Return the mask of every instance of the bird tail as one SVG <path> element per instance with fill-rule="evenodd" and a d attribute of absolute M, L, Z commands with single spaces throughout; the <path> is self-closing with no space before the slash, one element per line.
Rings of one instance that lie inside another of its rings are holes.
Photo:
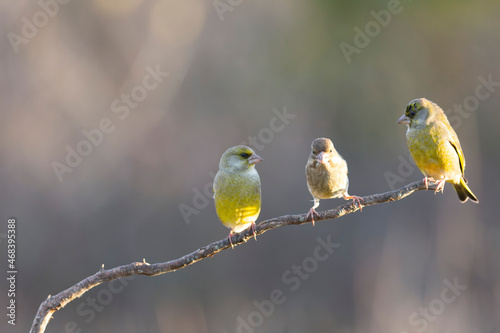
<path fill-rule="evenodd" d="M 461 201 L 461 202 L 465 202 L 470 198 L 472 202 L 479 203 L 478 199 L 476 197 L 472 192 L 468 186 L 466 181 L 464 177 L 461 177 L 460 182 L 457 184 L 453 184 L 454 187 Z"/>

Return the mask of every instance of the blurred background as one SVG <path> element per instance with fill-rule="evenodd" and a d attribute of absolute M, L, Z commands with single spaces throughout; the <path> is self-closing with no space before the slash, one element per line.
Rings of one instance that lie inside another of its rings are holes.
<path fill-rule="evenodd" d="M 245 141 L 265 160 L 257 165 L 262 182 L 263 203 L 260 220 L 288 214 L 306 213 L 312 204 L 303 172 L 313 138 L 330 137 L 349 164 L 350 194 L 365 195 L 388 191 L 423 178 L 411 162 L 405 139 L 406 127 L 395 124 L 410 100 L 424 96 L 440 105 L 447 112 L 458 135 L 467 160 L 466 176 L 481 204 L 461 203 L 451 185 L 446 185 L 444 195 L 421 191 L 397 202 L 370 207 L 337 220 L 273 230 L 245 244 L 181 270 L 152 278 L 140 276 L 99 285 L 55 314 L 46 332 L 409 332 L 500 332 L 500 229 L 496 207 L 498 200 L 500 69 L 499 20 L 500 3 L 492 1 L 302 1 L 173 0 L 0 1 L 0 97 L 0 208 L 2 253 L 6 253 L 7 218 L 17 218 L 17 326 L 7 325 L 4 313 L 1 331 L 27 332 L 41 302 L 100 270 L 136 261 L 161 262 L 174 259 L 227 236 L 228 230 L 218 221 L 209 191 L 223 151 Z M 329 240 L 338 245 L 322 262 L 314 257 L 316 247 Z M 322 200 L 321 211 L 346 203 L 343 199 Z M 0 297 L 4 311 L 7 301 L 5 278 Z M 1 267 L 6 271 L 6 255 L 2 254 Z"/>

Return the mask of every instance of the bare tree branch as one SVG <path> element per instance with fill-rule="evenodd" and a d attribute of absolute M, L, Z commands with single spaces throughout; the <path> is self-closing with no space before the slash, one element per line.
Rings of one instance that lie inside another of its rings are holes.
<path fill-rule="evenodd" d="M 62 308 L 67 304 L 101 283 L 136 274 L 154 276 L 178 270 L 208 257 L 212 257 L 218 253 L 231 247 L 229 240 L 225 237 L 223 240 L 219 240 L 177 259 L 161 263 L 151 264 L 144 262 L 136 262 L 106 270 L 101 270 L 93 275 L 88 277 L 71 287 L 53 296 L 49 296 L 40 306 L 32 325 L 30 333 L 43 333 L 54 312 Z M 426 189 L 424 181 L 418 181 L 407 185 L 397 190 L 362 197 L 363 207 L 399 200 L 417 191 Z M 256 234 L 260 235 L 269 230 L 288 225 L 298 225 L 309 223 L 306 219 L 306 214 L 299 215 L 287 215 L 266 220 L 256 226 Z M 316 222 L 340 217 L 357 211 L 359 208 L 350 201 L 333 209 L 319 212 Z M 241 233 L 232 236 L 232 242 L 235 246 L 243 243 L 254 236 L 250 230 L 246 230 Z M 435 190 L 434 184 L 428 189 Z"/>

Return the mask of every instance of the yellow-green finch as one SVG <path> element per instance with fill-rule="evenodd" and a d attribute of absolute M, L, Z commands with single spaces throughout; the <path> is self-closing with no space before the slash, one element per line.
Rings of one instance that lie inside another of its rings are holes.
<path fill-rule="evenodd" d="M 357 202 L 361 210 L 362 209 L 361 198 L 357 196 L 349 196 L 348 189 L 349 184 L 347 163 L 335 149 L 331 140 L 327 138 L 317 138 L 312 142 L 311 151 L 305 170 L 308 188 L 314 200 L 314 204 L 307 214 L 307 218 L 311 217 L 311 220 L 314 226 L 314 214 L 319 215 L 315 210 L 319 205 L 320 199 L 326 199 L 342 197 L 347 200 L 353 199 L 353 203 Z"/>
<path fill-rule="evenodd" d="M 233 248 L 231 238 L 234 233 L 238 233 L 250 227 L 251 227 L 255 237 L 255 222 L 259 215 L 261 208 L 261 187 L 260 178 L 254 164 L 264 160 L 247 146 L 240 145 L 228 149 L 222 156 L 219 165 L 219 170 L 216 175 L 213 186 L 215 205 L 217 214 L 221 222 L 227 227 L 231 229 L 228 238 Z"/>
<path fill-rule="evenodd" d="M 443 192 L 445 182 L 452 183 L 461 201 L 466 202 L 469 198 L 474 202 L 478 203 L 478 200 L 467 185 L 467 181 L 464 176 L 465 164 L 465 160 L 459 140 L 442 109 L 436 104 L 424 98 L 420 98 L 411 101 L 407 106 L 405 112 L 396 123 L 401 124 L 408 124 L 406 135 L 408 148 L 417 166 L 425 176 L 424 181 L 427 187 L 428 179 L 438 183 L 435 193 L 440 191 Z"/>

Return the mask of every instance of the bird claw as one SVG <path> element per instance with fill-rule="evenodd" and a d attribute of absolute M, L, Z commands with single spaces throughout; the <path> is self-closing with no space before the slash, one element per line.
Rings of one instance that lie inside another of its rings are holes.
<path fill-rule="evenodd" d="M 256 237 L 256 226 L 255 222 L 251 222 L 253 223 L 249 227 L 253 234 L 254 239 L 257 240 Z M 232 249 L 234 249 L 234 245 L 232 242 L 232 236 L 236 233 L 231 230 L 228 236 L 228 239 L 230 243 Z M 246 244 L 247 240 L 247 239 L 243 238 L 243 240 Z"/>
<path fill-rule="evenodd" d="M 424 177 L 423 179 L 426 190 L 428 190 L 428 181 L 435 182 L 434 178 L 432 177 Z"/>
<path fill-rule="evenodd" d="M 228 239 L 230 243 L 232 249 L 234 249 L 234 244 L 233 246 L 232 239 L 233 231 L 231 230 L 228 236 Z"/>
<path fill-rule="evenodd" d="M 434 192 L 434 194 L 439 193 L 439 192 L 444 193 L 444 187 L 446 180 L 445 178 L 442 179 L 437 181 L 432 177 L 424 177 L 423 180 L 427 191 L 428 189 L 428 182 L 430 181 L 436 184 L 437 184 L 437 186 Z"/>
<path fill-rule="evenodd" d="M 256 226 L 255 222 L 252 222 L 251 226 L 250 227 L 251 231 L 253 232 L 253 236 L 255 240 L 256 241 L 257 241 L 256 236 Z"/>
<path fill-rule="evenodd" d="M 306 222 L 309 218 L 309 216 L 311 217 L 311 221 L 313 225 L 314 226 L 315 226 L 314 215 L 315 213 L 319 218 L 319 215 L 315 210 L 314 208 L 311 208 L 308 213 L 306 217 Z"/>
<path fill-rule="evenodd" d="M 357 201 L 360 211 L 362 212 L 362 206 L 363 206 L 361 202 L 363 201 L 362 197 L 354 195 L 350 196 L 351 195 L 344 195 L 344 199 L 347 200 L 353 200 L 353 205 L 355 205 Z"/>
<path fill-rule="evenodd" d="M 437 184 L 436 190 L 435 190 L 434 194 L 439 193 L 441 190 L 441 193 L 444 193 L 444 187 L 446 180 L 447 179 L 444 179 L 440 180 L 436 182 Z"/>

